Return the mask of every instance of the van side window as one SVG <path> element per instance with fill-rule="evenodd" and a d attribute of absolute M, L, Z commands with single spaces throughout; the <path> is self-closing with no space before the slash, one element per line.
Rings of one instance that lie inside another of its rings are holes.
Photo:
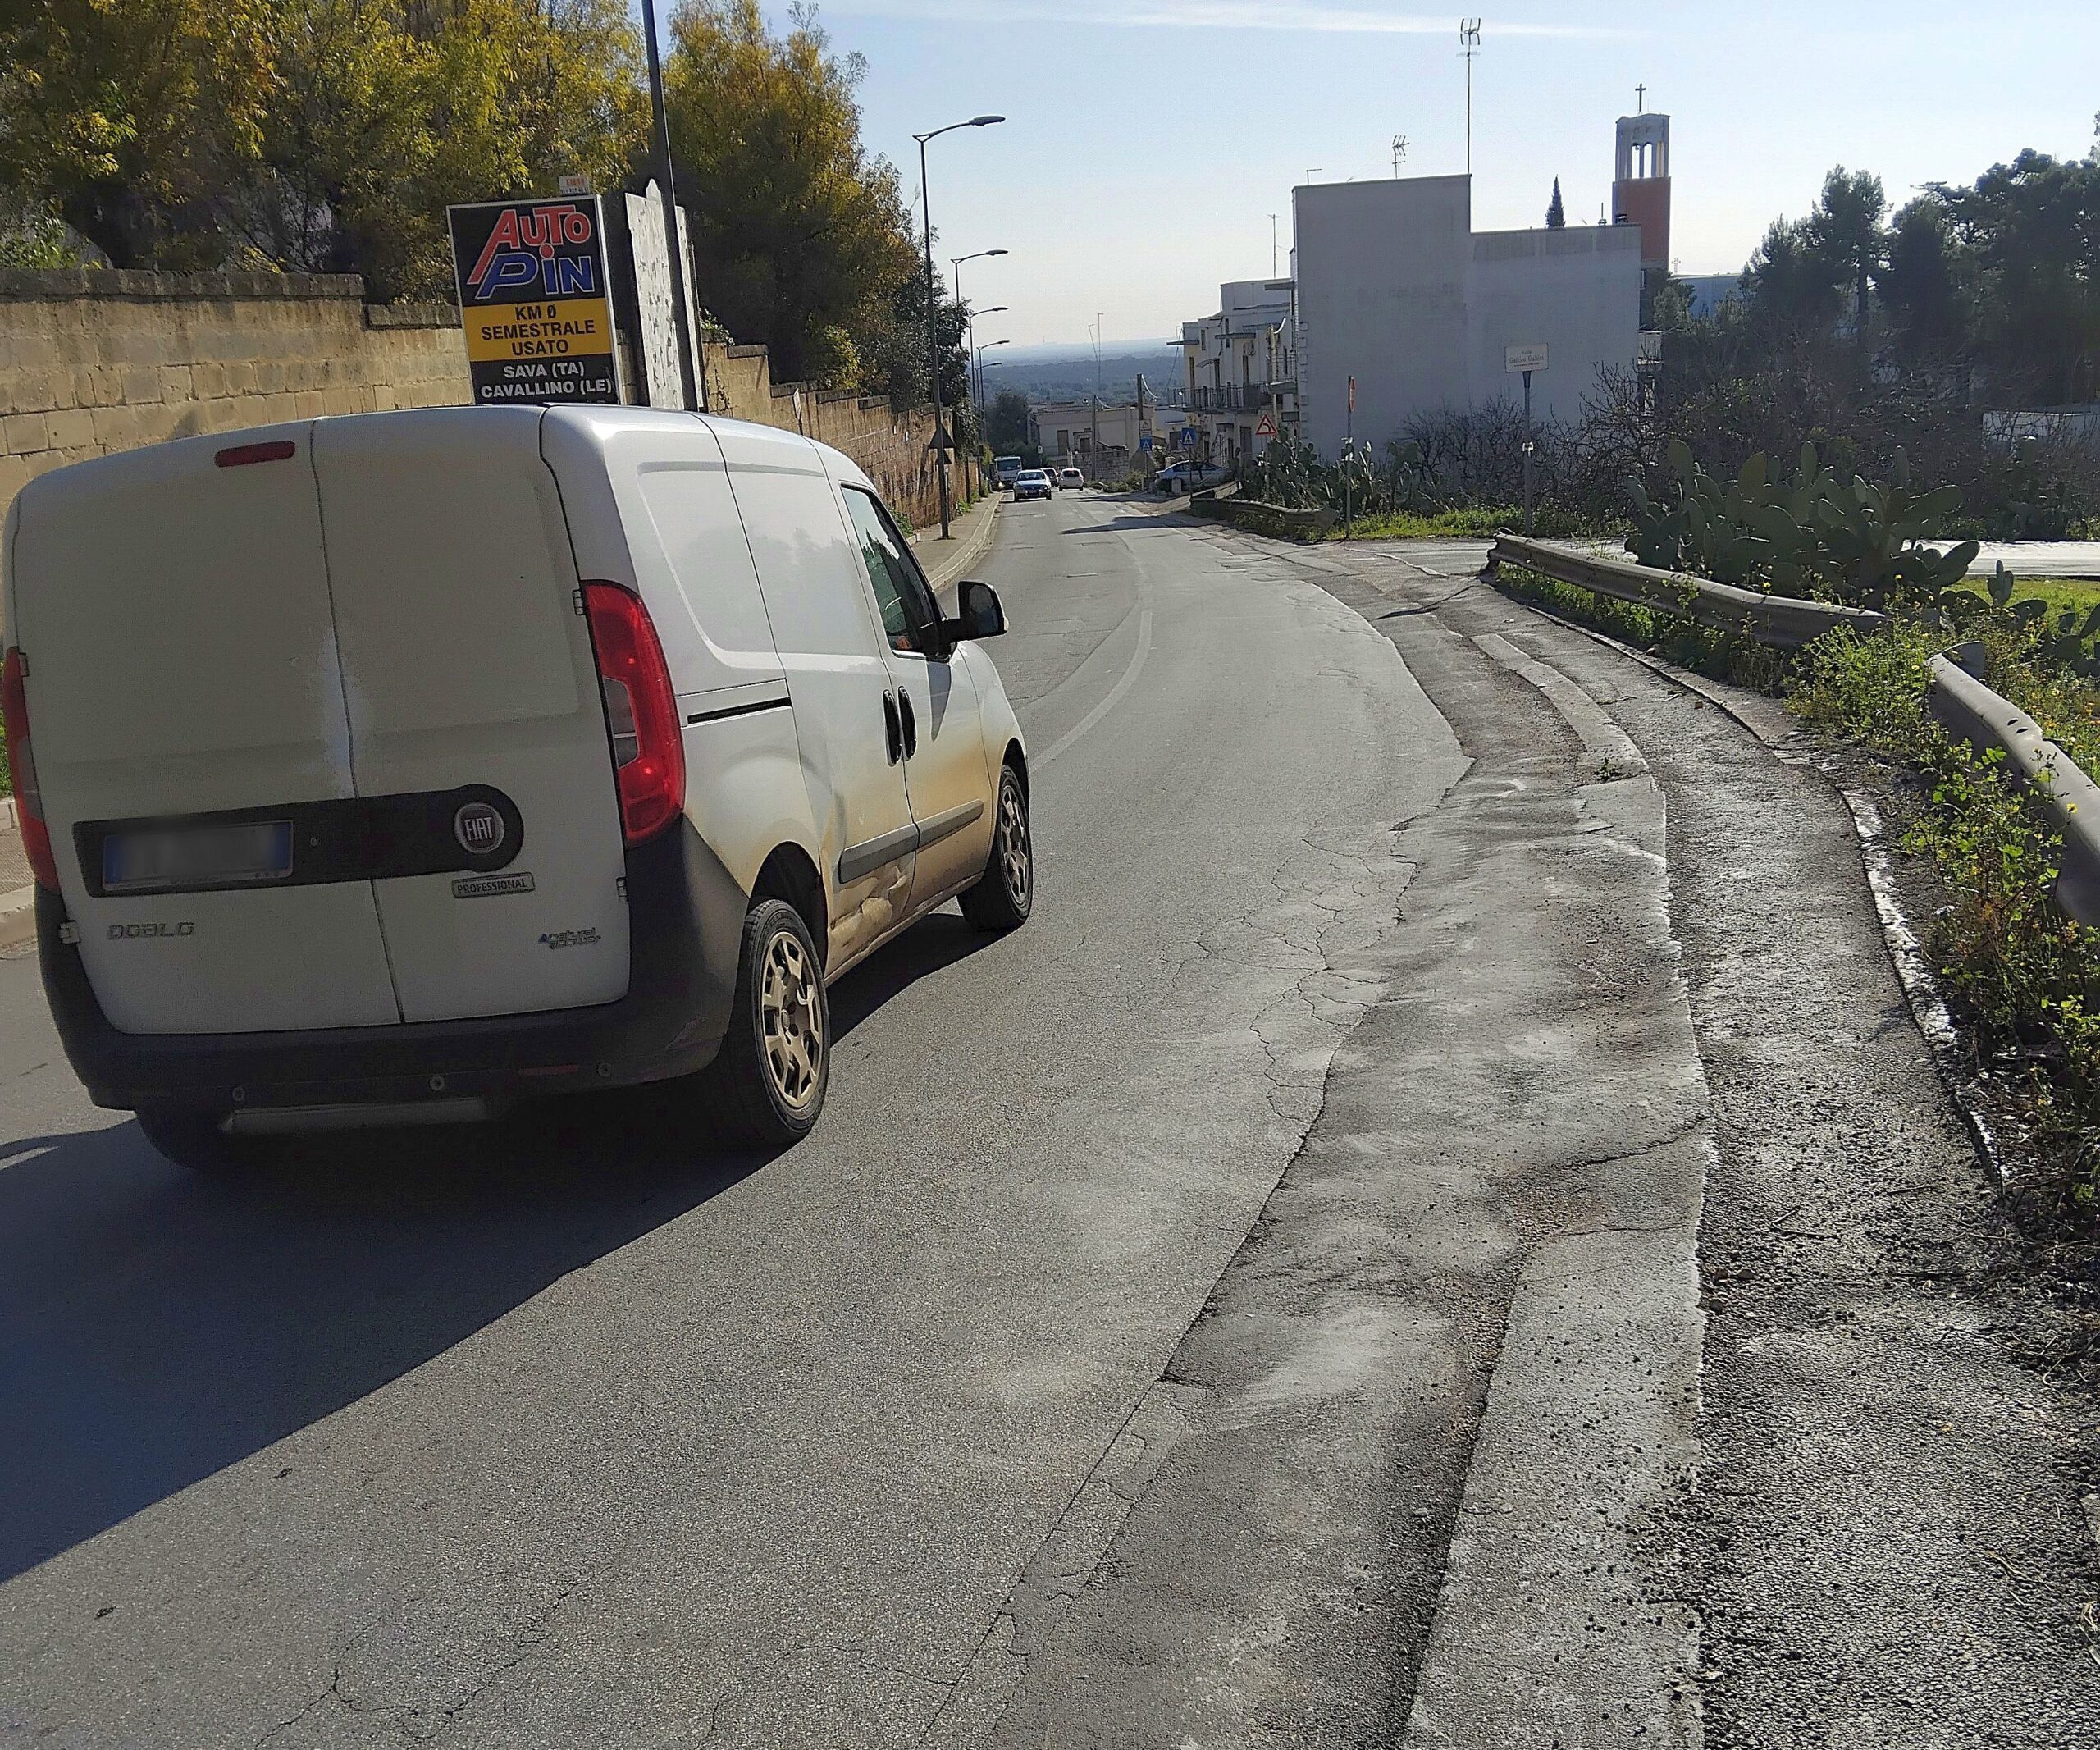
<path fill-rule="evenodd" d="M 863 559 L 881 611 L 885 635 L 893 650 L 934 654 L 939 617 L 930 592 L 887 514 L 870 492 L 848 486 L 842 492 L 862 550 Z"/>

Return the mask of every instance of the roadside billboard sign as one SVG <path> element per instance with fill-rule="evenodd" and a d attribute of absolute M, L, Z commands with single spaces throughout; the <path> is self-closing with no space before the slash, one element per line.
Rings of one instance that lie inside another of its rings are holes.
<path fill-rule="evenodd" d="M 1541 344 L 1513 345 L 1505 347 L 1505 373 L 1514 374 L 1544 370 L 1547 368 L 1548 350 L 1547 345 Z"/>
<path fill-rule="evenodd" d="M 623 399 L 600 203 L 596 196 L 528 199 L 451 206 L 448 215 L 470 372 L 476 404 L 619 404 Z"/>

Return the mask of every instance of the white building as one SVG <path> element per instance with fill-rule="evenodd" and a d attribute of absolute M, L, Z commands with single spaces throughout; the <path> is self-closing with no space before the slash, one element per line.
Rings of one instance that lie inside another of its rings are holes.
<path fill-rule="evenodd" d="M 1220 286 L 1220 311 L 1183 326 L 1187 423 L 1199 433 L 1198 454 L 1203 459 L 1235 466 L 1262 453 L 1271 434 L 1264 427 L 1294 431 L 1299 418 L 1294 281 L 1287 278 L 1229 282 Z"/>
<path fill-rule="evenodd" d="M 1641 226 L 1637 223 L 1479 233 L 1471 228 L 1471 176 L 1459 175 L 1302 186 L 1294 190 L 1300 395 L 1303 433 L 1326 459 L 1335 457 L 1352 424 L 1348 385 L 1355 379 L 1354 436 L 1380 449 L 1416 414 L 1522 398 L 1521 379 L 1505 370 L 1509 348 L 1545 348 L 1546 367 L 1533 373 L 1533 413 L 1540 418 L 1577 419 L 1601 365 L 1634 368 L 1641 355 Z"/>

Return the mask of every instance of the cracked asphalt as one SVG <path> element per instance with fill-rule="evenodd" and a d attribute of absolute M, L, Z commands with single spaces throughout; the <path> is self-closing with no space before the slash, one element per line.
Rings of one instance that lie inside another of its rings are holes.
<path fill-rule="evenodd" d="M 1984 1182 L 1888 969 L 1842 801 L 1797 761 L 1646 669 L 1477 584 L 1477 543 L 1291 551 L 1116 500 L 1009 505 L 985 564 L 1016 628 L 993 649 L 1031 739 L 1041 898 L 1027 929 L 993 943 L 939 916 L 841 985 L 831 1103 L 811 1140 L 764 1165 L 717 1160 L 679 1089 L 575 1103 L 481 1133 L 395 1142 L 245 1188 L 195 1185 L 83 1098 L 55 1049 L 30 961 L 0 960 L 0 1740 L 52 1745 L 1117 1747 L 2093 1743 L 2099 1684 L 2077 1627 L 2096 1579 L 2075 1501 L 2093 1478 L 2087 1410 L 2020 1358 L 2046 1313 L 1983 1282 L 2002 1250 Z"/>

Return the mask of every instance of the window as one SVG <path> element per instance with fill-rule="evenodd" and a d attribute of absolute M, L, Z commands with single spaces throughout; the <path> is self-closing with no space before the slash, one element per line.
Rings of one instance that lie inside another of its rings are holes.
<path fill-rule="evenodd" d="M 861 549 L 863 560 L 880 609 L 885 635 L 892 650 L 934 655 L 938 645 L 938 615 L 931 592 L 886 511 L 871 493 L 850 486 L 843 493 Z"/>

